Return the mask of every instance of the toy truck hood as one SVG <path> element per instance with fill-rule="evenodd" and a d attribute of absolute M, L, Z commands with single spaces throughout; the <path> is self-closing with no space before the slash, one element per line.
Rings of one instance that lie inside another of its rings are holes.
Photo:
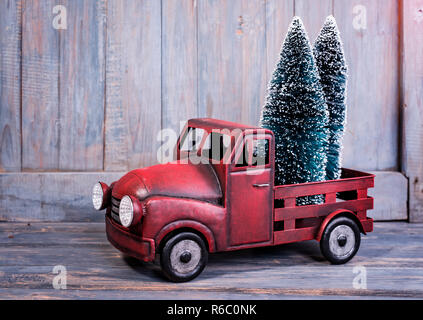
<path fill-rule="evenodd" d="M 112 193 L 113 197 L 120 199 L 126 195 L 131 195 L 137 198 L 141 201 L 149 197 L 157 195 L 174 197 L 189 198 L 201 200 L 209 202 L 218 203 L 222 196 L 220 184 L 212 166 L 208 164 L 201 164 L 181 163 L 176 161 L 169 163 L 156 165 L 131 171 L 125 175 L 114 184 Z"/>

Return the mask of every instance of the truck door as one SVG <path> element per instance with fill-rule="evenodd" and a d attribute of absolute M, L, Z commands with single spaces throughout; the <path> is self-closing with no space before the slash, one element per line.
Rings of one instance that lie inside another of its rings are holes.
<path fill-rule="evenodd" d="M 234 160 L 230 166 L 228 196 L 228 209 L 230 220 L 229 231 L 230 229 L 229 246 L 235 246 L 250 244 L 264 244 L 272 241 L 273 207 L 273 185 L 274 181 L 272 136 L 267 134 L 252 134 L 246 136 L 238 145 L 235 149 L 235 155 Z"/>

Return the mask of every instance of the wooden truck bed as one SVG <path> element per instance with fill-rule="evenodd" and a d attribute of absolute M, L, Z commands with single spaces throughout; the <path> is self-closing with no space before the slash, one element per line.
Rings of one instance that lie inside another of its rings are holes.
<path fill-rule="evenodd" d="M 324 218 L 331 213 L 340 209 L 351 211 L 355 213 L 365 229 L 369 230 L 372 225 L 372 219 L 367 218 L 366 211 L 373 208 L 373 198 L 367 195 L 367 189 L 374 187 L 374 175 L 368 173 L 342 168 L 341 179 L 327 181 L 278 186 L 274 186 L 274 197 L 275 201 L 274 218 L 275 231 L 274 234 L 274 244 L 287 243 L 315 239 L 319 228 Z M 296 197 L 312 196 L 312 195 L 324 195 L 324 203 L 315 205 L 296 206 Z"/>

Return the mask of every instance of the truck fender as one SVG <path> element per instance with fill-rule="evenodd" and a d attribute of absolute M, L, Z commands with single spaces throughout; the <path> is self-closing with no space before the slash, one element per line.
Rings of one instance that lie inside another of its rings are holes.
<path fill-rule="evenodd" d="M 366 233 L 361 222 L 356 215 L 352 211 L 344 209 L 340 209 L 333 212 L 326 217 L 322 223 L 316 236 L 316 240 L 320 242 L 321 238 L 326 227 L 332 219 L 333 219 L 339 216 L 344 216 L 350 218 L 354 221 L 355 221 L 360 230 L 363 234 L 367 234 Z"/>
<path fill-rule="evenodd" d="M 186 229 L 192 229 L 196 231 L 202 235 L 206 239 L 210 254 L 211 253 L 216 251 L 215 244 L 215 240 L 212 231 L 208 227 L 201 223 L 196 221 L 188 220 L 179 220 L 169 224 L 162 228 L 155 238 L 156 247 L 158 248 L 160 245 L 162 240 L 170 233 L 174 231 Z"/>

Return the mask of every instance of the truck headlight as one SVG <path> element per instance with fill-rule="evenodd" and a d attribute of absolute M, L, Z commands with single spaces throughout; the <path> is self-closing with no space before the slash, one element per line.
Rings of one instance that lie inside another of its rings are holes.
<path fill-rule="evenodd" d="M 119 217 L 121 222 L 124 227 L 128 227 L 132 224 L 134 215 L 134 206 L 131 197 L 126 195 L 121 200 L 119 208 Z"/>
<path fill-rule="evenodd" d="M 105 208 L 108 204 L 108 200 L 109 188 L 105 183 L 99 182 L 93 186 L 92 193 L 92 199 L 93 205 L 96 210 L 101 210 Z"/>

